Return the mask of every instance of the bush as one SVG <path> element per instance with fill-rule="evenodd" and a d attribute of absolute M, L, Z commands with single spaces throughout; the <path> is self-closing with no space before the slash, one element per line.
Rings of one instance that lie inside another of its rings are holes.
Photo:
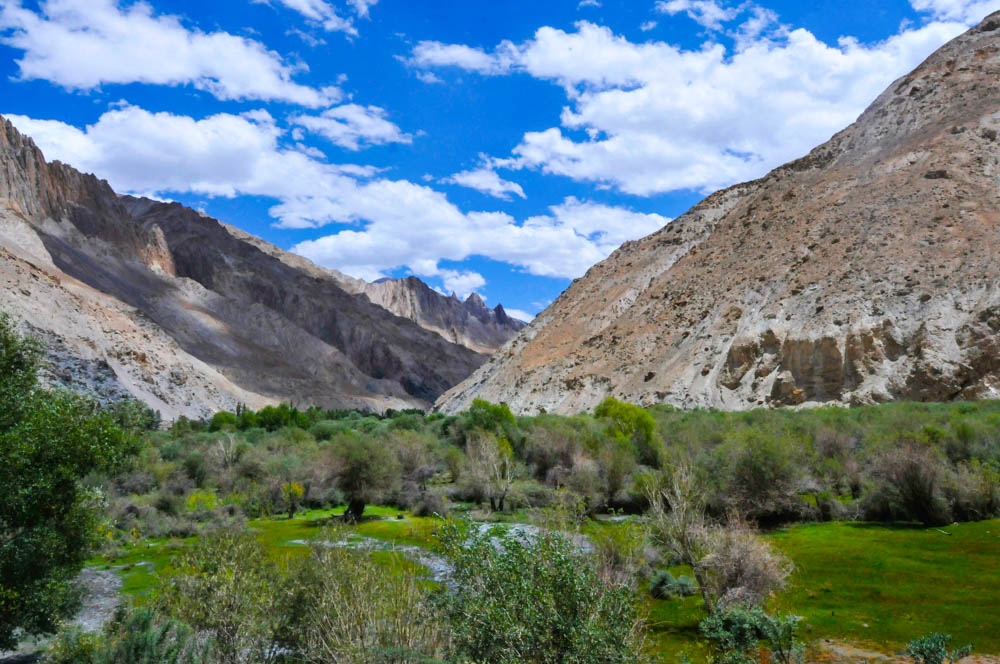
<path fill-rule="evenodd" d="M 450 522 L 439 531 L 439 542 L 454 566 L 452 592 L 440 594 L 440 601 L 452 628 L 457 655 L 462 660 L 506 664 L 524 661 L 524 653 L 531 653 L 533 662 L 545 663 L 574 662 L 578 664 L 639 661 L 641 657 L 640 629 L 632 594 L 628 587 L 608 585 L 599 578 L 594 561 L 562 535 L 547 533 L 528 538 L 508 534 L 484 533 Z"/>
<path fill-rule="evenodd" d="M 950 651 L 948 647 L 952 639 L 951 635 L 946 635 L 938 633 L 933 633 L 915 640 L 907 645 L 906 654 L 911 657 L 919 664 L 955 664 L 960 660 L 972 653 L 972 645 L 967 645 Z"/>
<path fill-rule="evenodd" d="M 865 513 L 869 519 L 917 521 L 925 525 L 941 525 L 951 522 L 951 511 L 943 493 L 945 478 L 942 460 L 930 448 L 914 443 L 906 443 L 903 447 L 887 451 L 877 461 L 872 475 L 877 485 L 865 501 Z"/>
<path fill-rule="evenodd" d="M 314 664 L 349 662 L 360 664 L 400 664 L 443 659 L 448 650 L 448 635 L 438 612 L 429 602 L 424 583 L 406 568 L 403 559 L 393 558 L 384 565 L 373 565 L 368 553 L 343 547 L 313 546 L 309 558 L 298 560 L 289 573 L 284 612 L 290 619 L 281 644 L 297 655 L 293 660 Z M 344 534 L 333 531 L 323 535 L 326 541 L 339 541 Z"/>
<path fill-rule="evenodd" d="M 716 661 L 726 664 L 757 664 L 761 661 L 773 660 L 779 664 L 800 664 L 803 660 L 804 646 L 795 638 L 801 618 L 792 615 L 770 616 L 758 607 L 748 609 L 740 608 L 712 614 L 701 622 L 700 631 L 712 644 L 718 656 Z M 764 650 L 771 656 L 766 659 L 761 657 Z"/>
<path fill-rule="evenodd" d="M 650 582 L 650 595 L 656 599 L 664 599 L 690 596 L 697 592 L 697 585 L 694 579 L 685 575 L 680 576 L 675 578 L 669 570 L 658 570 L 653 576 Z"/>

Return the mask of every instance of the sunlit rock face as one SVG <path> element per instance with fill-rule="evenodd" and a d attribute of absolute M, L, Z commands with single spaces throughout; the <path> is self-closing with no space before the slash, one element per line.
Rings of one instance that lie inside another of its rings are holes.
<path fill-rule="evenodd" d="M 935 401 L 1000 397 L 1000 37 L 999 12 L 950 43 L 882 94 L 857 122 L 803 158 L 775 170 L 761 179 L 720 191 L 656 233 L 621 248 L 578 280 L 547 310 L 477 372 L 438 401 L 438 408 L 452 413 L 478 397 L 509 404 L 515 411 L 571 413 L 591 408 L 607 395 L 638 403 L 734 409 L 831 403 L 856 404 L 902 399 Z"/>

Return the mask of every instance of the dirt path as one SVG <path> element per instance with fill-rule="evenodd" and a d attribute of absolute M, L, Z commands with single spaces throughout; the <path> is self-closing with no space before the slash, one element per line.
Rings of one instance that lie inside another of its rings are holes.
<path fill-rule="evenodd" d="M 913 664 L 913 660 L 900 654 L 889 655 L 869 650 L 859 646 L 845 642 L 824 639 L 811 645 L 807 660 L 815 664 Z M 1000 664 L 1000 657 L 989 655 L 980 655 L 974 654 L 961 660 L 961 664 Z"/>

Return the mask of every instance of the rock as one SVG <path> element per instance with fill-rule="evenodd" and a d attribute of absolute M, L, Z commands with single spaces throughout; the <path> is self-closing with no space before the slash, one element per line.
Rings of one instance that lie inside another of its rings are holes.
<path fill-rule="evenodd" d="M 398 286 L 370 284 L 324 269 L 179 204 L 117 195 L 106 182 L 60 163 L 48 163 L 33 142 L 0 117 L 0 280 L 6 293 L 0 306 L 47 343 L 50 363 L 45 380 L 94 394 L 104 402 L 129 394 L 143 400 L 169 420 L 181 415 L 200 417 L 244 403 L 253 408 L 284 401 L 303 406 L 381 410 L 388 408 L 426 407 L 485 361 L 486 355 L 522 327 L 476 299 L 454 303 L 413 278 Z"/>
<path fill-rule="evenodd" d="M 1000 267 L 995 248 L 1000 245 L 1000 152 L 995 136 L 1000 127 L 1000 53 L 996 44 L 1000 12 L 948 44 L 882 94 L 855 123 L 806 156 L 755 180 L 715 193 L 656 233 L 625 245 L 590 270 L 478 371 L 439 400 L 435 407 L 449 414 L 466 408 L 475 397 L 508 404 L 516 413 L 573 413 L 589 409 L 608 396 L 644 405 L 667 403 L 683 407 L 747 409 L 764 404 L 799 407 L 826 403 L 861 404 L 896 399 L 928 401 L 1000 397 Z"/>

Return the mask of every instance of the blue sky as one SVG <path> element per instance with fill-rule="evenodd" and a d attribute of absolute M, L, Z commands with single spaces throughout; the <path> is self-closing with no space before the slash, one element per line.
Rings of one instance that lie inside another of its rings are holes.
<path fill-rule="evenodd" d="M 325 265 L 365 279 L 416 274 L 443 291 L 473 292 L 529 317 L 539 312 L 575 278 L 623 242 L 659 229 L 714 189 L 755 177 L 806 152 L 851 122 L 891 81 L 909 71 L 939 46 L 1000 6 L 1000 0 L 820 0 L 815 2 L 696 0 L 467 0 L 460 2 L 397 0 L 146 0 L 0 0 L 0 109 L 49 156 L 108 179 L 117 190 L 181 201 Z"/>

